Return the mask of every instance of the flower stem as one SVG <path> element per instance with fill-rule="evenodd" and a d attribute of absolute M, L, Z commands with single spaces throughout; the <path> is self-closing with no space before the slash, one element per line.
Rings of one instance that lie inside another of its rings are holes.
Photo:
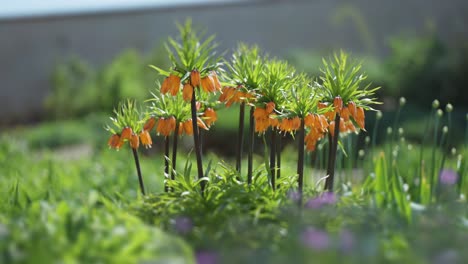
<path fill-rule="evenodd" d="M 333 190 L 335 167 L 336 158 L 339 135 L 340 129 L 339 131 L 340 121 L 340 116 L 337 112 L 335 119 L 335 125 L 334 136 L 329 135 L 330 148 L 328 165 L 327 172 L 328 177 L 326 179 L 325 183 L 325 187 L 324 189 L 329 191 L 332 192 Z"/>
<path fill-rule="evenodd" d="M 419 160 L 417 174 L 419 186 L 419 191 L 418 195 L 419 199 L 419 202 L 422 202 L 423 186 L 424 188 L 423 181 L 423 168 L 424 164 L 423 160 L 424 156 L 424 147 L 426 143 L 429 133 L 424 133 L 424 135 L 422 139 L 420 147 Z M 432 117 L 434 114 L 434 109 L 432 106 L 429 118 L 429 119 L 426 120 L 424 131 L 428 131 L 432 124 Z"/>
<path fill-rule="evenodd" d="M 248 174 L 247 176 L 248 184 L 252 184 L 252 178 L 253 160 L 254 138 L 255 134 L 254 133 L 254 126 L 255 126 L 253 114 L 254 114 L 254 106 L 251 106 L 249 120 L 249 142 L 248 161 Z"/>
<path fill-rule="evenodd" d="M 165 185 L 164 187 L 166 193 L 167 191 L 168 193 L 169 189 L 167 185 L 167 180 L 169 176 L 169 144 L 169 136 L 165 136 L 165 149 L 164 160 L 165 168 L 164 173 L 165 181 Z"/>
<path fill-rule="evenodd" d="M 431 204 L 434 191 L 435 179 L 435 168 L 436 152 L 438 139 L 439 117 L 436 112 L 434 134 L 432 151 L 431 162 L 430 181 L 430 189 L 429 204 L 430 202 Z"/>
<path fill-rule="evenodd" d="M 197 119 L 196 100 L 196 89 L 193 89 L 192 97 L 191 102 L 191 110 L 192 120 L 193 130 L 193 134 L 195 149 L 196 159 L 197 163 L 198 179 L 204 178 L 203 177 L 203 172 L 202 157 L 199 134 L 199 131 L 197 123 Z M 202 192 L 204 191 L 205 187 L 205 182 L 203 181 L 200 183 Z"/>
<path fill-rule="evenodd" d="M 301 124 L 298 133 L 298 139 L 299 137 L 298 146 L 298 158 L 297 167 L 298 181 L 299 201 L 298 200 L 299 205 L 302 205 L 303 188 L 303 184 L 304 158 L 304 144 L 305 138 L 304 123 L 305 123 L 303 118 L 301 118 Z"/>
<path fill-rule="evenodd" d="M 245 105 L 245 101 L 240 104 L 239 116 L 239 120 L 238 139 L 237 149 L 236 162 L 236 171 L 241 174 L 241 167 L 242 155 L 244 136 L 244 121 Z"/>
<path fill-rule="evenodd" d="M 282 139 L 282 135 L 280 134 L 278 134 L 277 144 L 276 153 L 277 157 L 276 158 L 276 165 L 277 169 L 276 176 L 278 180 L 281 176 L 281 157 Z"/>
<path fill-rule="evenodd" d="M 270 132 L 271 132 L 270 152 L 270 163 L 271 181 L 271 185 L 273 190 L 277 189 L 276 188 L 276 175 L 275 170 L 276 170 L 275 166 L 276 150 L 276 132 L 275 128 L 272 128 Z"/>
<path fill-rule="evenodd" d="M 171 180 L 175 180 L 176 168 L 177 149 L 178 139 L 179 126 L 179 122 L 176 122 L 176 125 L 174 133 L 173 144 L 172 163 Z"/>
<path fill-rule="evenodd" d="M 138 177 L 140 188 L 142 195 L 145 195 L 145 190 L 142 176 L 141 172 L 139 159 L 137 150 L 134 148 L 132 148 L 133 153 Z"/>

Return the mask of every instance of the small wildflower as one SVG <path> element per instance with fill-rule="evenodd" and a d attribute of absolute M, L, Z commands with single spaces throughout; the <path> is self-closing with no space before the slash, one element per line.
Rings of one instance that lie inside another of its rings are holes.
<path fill-rule="evenodd" d="M 196 263 L 199 264 L 215 264 L 219 263 L 218 260 L 218 256 L 216 253 L 207 251 L 201 251 L 196 253 Z"/>
<path fill-rule="evenodd" d="M 440 177 L 440 182 L 445 185 L 454 185 L 458 180 L 458 176 L 456 172 L 452 170 L 447 169 L 443 169 L 445 170 L 442 170 L 439 177 Z"/>
<path fill-rule="evenodd" d="M 337 199 L 334 193 L 332 192 L 324 192 L 324 193 L 316 197 L 309 200 L 305 205 L 306 208 L 315 209 L 320 208 L 326 205 L 331 205 L 336 203 Z"/>
<path fill-rule="evenodd" d="M 174 226 L 177 231 L 178 232 L 182 234 L 188 234 L 193 228 L 193 224 L 191 219 L 187 217 L 177 217 L 174 222 Z"/>
<path fill-rule="evenodd" d="M 304 245 L 312 249 L 319 251 L 326 250 L 330 245 L 330 239 L 328 233 L 324 231 L 318 230 L 314 228 L 310 227 L 308 227 L 304 232 L 302 235 L 302 241 Z"/>

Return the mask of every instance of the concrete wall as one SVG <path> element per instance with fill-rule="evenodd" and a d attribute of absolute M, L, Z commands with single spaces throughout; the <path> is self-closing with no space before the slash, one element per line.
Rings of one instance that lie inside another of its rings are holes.
<path fill-rule="evenodd" d="M 175 35 L 174 21 L 183 21 L 190 15 L 196 24 L 206 27 L 207 32 L 216 34 L 223 50 L 233 48 L 239 40 L 258 44 L 271 53 L 280 56 L 292 48 L 301 48 L 327 50 L 335 48 L 343 48 L 362 53 L 369 52 L 383 57 L 386 53 L 388 37 L 404 31 L 419 34 L 424 33 L 429 25 L 448 42 L 468 36 L 467 21 L 468 1 L 464 0 L 440 1 L 436 0 L 361 0 L 357 1 L 329 0 L 314 0 L 310 1 L 262 1 L 253 3 L 179 8 L 174 9 L 168 8 L 116 13 L 10 20 L 0 21 L 0 124 L 16 120 L 30 119 L 41 115 L 43 101 L 50 90 L 49 81 L 54 65 L 73 53 L 94 64 L 101 64 L 108 61 L 123 49 L 131 47 L 143 51 L 148 51 L 171 35 Z"/>

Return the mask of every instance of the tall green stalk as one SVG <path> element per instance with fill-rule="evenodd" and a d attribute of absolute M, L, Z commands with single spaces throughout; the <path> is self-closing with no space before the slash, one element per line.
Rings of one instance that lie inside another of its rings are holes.
<path fill-rule="evenodd" d="M 418 196 L 421 202 L 423 190 L 423 167 L 424 147 L 426 142 L 428 138 L 429 133 L 424 133 L 420 148 L 419 163 L 417 174 L 419 185 L 419 191 Z M 426 122 L 424 131 L 428 131 L 428 130 L 432 124 L 432 118 L 434 114 L 435 109 L 436 108 L 432 107 L 429 119 Z"/>
<path fill-rule="evenodd" d="M 179 123 L 177 120 L 174 133 L 173 144 L 172 163 L 171 179 L 175 181 L 176 167 L 177 150 L 178 140 L 179 127 Z"/>
<path fill-rule="evenodd" d="M 332 139 L 331 143 L 331 150 L 330 148 L 331 153 L 329 156 L 330 159 L 328 164 L 327 173 L 328 177 L 326 179 L 325 183 L 325 187 L 324 189 L 329 191 L 333 191 L 334 182 L 335 168 L 336 159 L 339 136 L 340 128 L 339 130 L 340 122 L 340 116 L 337 112 L 335 119 L 335 125 L 334 136 L 329 138 Z"/>
<path fill-rule="evenodd" d="M 429 198 L 430 196 L 429 202 L 432 202 L 432 199 L 435 188 L 434 189 L 436 175 L 435 177 L 435 166 L 436 154 L 438 138 L 438 131 L 440 118 L 442 114 L 442 110 L 439 109 L 436 113 L 435 125 L 434 130 L 433 138 L 432 151 L 431 160 L 430 181 L 430 193 Z"/>
<path fill-rule="evenodd" d="M 145 189 L 142 176 L 139 159 L 137 150 L 134 148 L 132 148 L 134 158 L 137 172 L 138 176 L 139 184 L 142 195 L 145 195 Z"/>
<path fill-rule="evenodd" d="M 275 128 L 271 128 L 270 132 L 271 132 L 270 152 L 270 165 L 271 181 L 271 185 L 273 190 L 277 189 L 276 188 L 276 166 L 275 162 L 276 156 L 276 130 Z"/>
<path fill-rule="evenodd" d="M 192 125 L 193 131 L 194 145 L 197 165 L 198 179 L 200 179 L 204 177 L 203 172 L 202 157 L 200 141 L 199 134 L 199 129 L 197 123 L 197 119 L 196 98 L 196 89 L 194 88 L 193 90 L 191 102 L 191 107 Z M 200 183 L 202 192 L 204 191 L 205 187 L 205 183 L 206 182 L 202 181 Z"/>
<path fill-rule="evenodd" d="M 276 176 L 278 180 L 281 176 L 281 157 L 282 139 L 282 135 L 280 134 L 278 134 L 277 142 L 276 155 L 276 165 L 277 169 Z"/>
<path fill-rule="evenodd" d="M 165 149 L 164 156 L 164 162 L 165 166 L 164 168 L 165 184 L 164 186 L 165 192 L 168 192 L 169 190 L 167 183 L 167 179 L 169 178 L 169 151 L 170 143 L 169 136 L 165 136 L 165 146 L 164 151 Z"/>
<path fill-rule="evenodd" d="M 245 102 L 241 102 L 240 106 L 239 107 L 239 120 L 238 137 L 236 159 L 236 171 L 241 174 L 242 151 L 243 152 L 244 132 L 244 124 Z"/>
<path fill-rule="evenodd" d="M 303 188 L 304 176 L 304 147 L 305 139 L 304 118 L 301 118 L 301 122 L 300 127 L 298 131 L 298 160 L 297 164 L 298 184 L 298 189 L 300 197 L 299 198 L 299 205 L 302 205 Z"/>
<path fill-rule="evenodd" d="M 255 134 L 254 126 L 255 128 L 255 123 L 253 113 L 254 115 L 254 106 L 251 106 L 249 118 L 249 142 L 248 161 L 248 168 L 247 179 L 249 186 L 252 182 L 253 162 L 254 139 Z"/>

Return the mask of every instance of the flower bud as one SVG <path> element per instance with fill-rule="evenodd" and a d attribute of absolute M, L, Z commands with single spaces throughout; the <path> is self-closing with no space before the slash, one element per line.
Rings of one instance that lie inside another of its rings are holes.
<path fill-rule="evenodd" d="M 440 104 L 438 100 L 436 99 L 435 99 L 432 104 L 432 106 L 435 110 L 436 109 L 438 108 Z"/>
<path fill-rule="evenodd" d="M 387 127 L 387 134 L 389 135 L 393 133 L 392 128 L 393 127 Z"/>
<path fill-rule="evenodd" d="M 383 116 L 382 112 L 378 110 L 376 114 L 376 119 L 379 120 L 383 117 Z"/>
<path fill-rule="evenodd" d="M 442 128 L 442 132 L 445 134 L 449 133 L 448 132 L 448 128 L 449 127 L 445 126 Z"/>
<path fill-rule="evenodd" d="M 443 111 L 440 109 L 437 110 L 437 115 L 438 117 L 442 117 L 443 115 Z"/>
<path fill-rule="evenodd" d="M 446 112 L 448 112 L 448 113 L 453 111 L 453 107 L 452 104 L 448 103 L 446 106 Z"/>
<path fill-rule="evenodd" d="M 406 103 L 406 98 L 404 97 L 400 97 L 399 102 L 400 106 L 404 106 Z"/>

